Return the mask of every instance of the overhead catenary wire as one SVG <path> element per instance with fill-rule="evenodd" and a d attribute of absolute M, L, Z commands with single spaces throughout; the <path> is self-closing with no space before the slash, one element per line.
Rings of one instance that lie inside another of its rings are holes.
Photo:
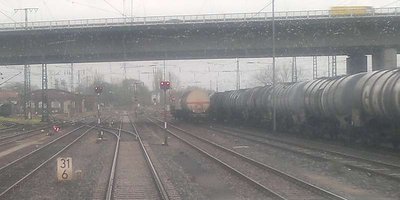
<path fill-rule="evenodd" d="M 0 10 L 0 13 L 7 17 L 9 19 L 13 21 L 14 22 L 16 22 L 16 20 L 15 20 L 4 12 L 5 11 Z"/>
<path fill-rule="evenodd" d="M 272 4 L 273 0 L 270 0 L 269 3 L 268 3 L 261 9 L 256 13 L 252 15 L 254 16 L 257 15 L 263 11 L 265 9 Z"/>
<path fill-rule="evenodd" d="M 110 3 L 106 0 L 102 0 L 106 3 L 112 8 L 123 16 L 125 17 L 125 14 L 118 9 L 116 8 Z"/>
<path fill-rule="evenodd" d="M 0 13 L 7 17 L 9 19 L 14 22 L 16 22 L 16 20 L 14 20 L 11 16 L 7 14 L 2 10 L 0 8 Z M 2 5 L 11 9 L 11 7 L 10 7 L 3 2 L 0 1 L 0 5 L 1 3 Z"/>
<path fill-rule="evenodd" d="M 393 1 L 382 6 L 380 8 L 386 7 L 394 4 L 399 2 L 400 0 L 397 0 Z"/>
<path fill-rule="evenodd" d="M 44 6 L 45 6 L 49 13 L 49 14 L 52 19 L 55 19 L 53 14 L 50 8 L 48 7 L 47 2 L 48 1 L 44 0 L 42 2 Z"/>
<path fill-rule="evenodd" d="M 5 82 L 0 83 L 0 86 L 6 83 L 17 76 L 21 74 L 23 72 L 20 72 L 10 77 L 4 81 Z"/>
<path fill-rule="evenodd" d="M 81 6 L 94 9 L 103 11 L 104 12 L 111 12 L 116 14 L 120 14 L 120 13 L 113 10 L 109 10 L 105 9 L 95 6 L 88 4 L 83 3 L 76 1 L 70 0 L 66 0 L 66 1 L 71 3 L 72 4 L 80 5 Z"/>

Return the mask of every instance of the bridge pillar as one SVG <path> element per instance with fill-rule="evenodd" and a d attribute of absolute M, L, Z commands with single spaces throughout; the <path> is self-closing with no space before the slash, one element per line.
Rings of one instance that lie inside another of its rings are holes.
<path fill-rule="evenodd" d="M 367 56 L 366 56 L 362 54 L 350 54 L 346 60 L 346 73 L 349 74 L 354 74 L 367 71 Z"/>
<path fill-rule="evenodd" d="M 393 48 L 388 48 L 384 49 L 381 49 L 372 54 L 372 69 L 373 71 L 383 69 L 393 69 L 397 67 L 397 50 Z"/>

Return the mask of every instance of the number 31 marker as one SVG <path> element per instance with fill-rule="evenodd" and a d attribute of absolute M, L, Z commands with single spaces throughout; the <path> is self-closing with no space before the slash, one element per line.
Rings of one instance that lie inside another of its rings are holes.
<path fill-rule="evenodd" d="M 59 181 L 71 180 L 72 178 L 72 158 L 70 157 L 61 157 L 57 159 L 57 177 Z"/>

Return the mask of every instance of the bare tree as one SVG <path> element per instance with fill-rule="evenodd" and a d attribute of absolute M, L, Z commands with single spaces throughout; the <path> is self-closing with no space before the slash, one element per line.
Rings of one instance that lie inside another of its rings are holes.
<path fill-rule="evenodd" d="M 159 85 L 160 83 L 163 79 L 163 71 L 160 69 L 156 68 L 155 70 L 154 68 L 153 75 L 153 86 L 154 92 L 159 93 L 160 89 L 159 87 L 160 87 Z"/>
<path fill-rule="evenodd" d="M 300 81 L 304 81 L 303 72 L 302 67 L 298 66 L 297 69 L 297 81 L 299 82 Z"/>
<path fill-rule="evenodd" d="M 284 82 L 290 82 L 291 80 L 292 75 L 291 72 L 291 67 L 286 64 L 285 64 L 281 66 L 280 66 L 277 71 L 277 81 L 281 83 Z"/>
<path fill-rule="evenodd" d="M 153 78 L 153 84 L 154 92 L 159 92 L 159 85 L 162 80 L 163 82 L 163 72 L 161 69 L 157 69 L 154 71 Z M 179 77 L 175 75 L 175 74 L 171 72 L 167 72 L 166 76 L 166 80 L 167 80 L 171 82 L 171 87 L 175 89 L 180 88 L 180 82 Z"/>
<path fill-rule="evenodd" d="M 174 74 L 175 73 L 169 72 L 169 77 L 168 75 L 169 80 L 171 83 L 173 89 L 179 89 L 180 87 L 180 81 L 179 77 Z"/>
<path fill-rule="evenodd" d="M 277 83 L 290 82 L 291 80 L 291 67 L 287 66 L 289 65 L 283 64 L 285 65 L 277 66 L 276 67 L 276 79 Z M 254 78 L 260 83 L 266 85 L 272 85 L 273 79 L 272 66 L 267 66 L 267 68 L 256 74 Z"/>

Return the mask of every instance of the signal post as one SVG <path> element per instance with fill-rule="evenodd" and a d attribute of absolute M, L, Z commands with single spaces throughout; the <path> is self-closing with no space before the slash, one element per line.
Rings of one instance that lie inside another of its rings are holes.
<path fill-rule="evenodd" d="M 96 86 L 94 90 L 97 95 L 97 123 L 98 127 L 100 127 L 101 121 L 100 104 L 100 94 L 102 93 L 103 89 L 103 87 L 101 86 Z M 102 140 L 103 138 L 103 133 L 100 129 L 99 131 L 98 138 Z"/>
<path fill-rule="evenodd" d="M 167 117 L 166 113 L 167 111 L 166 107 L 167 95 L 167 90 L 170 89 L 171 85 L 169 81 L 161 81 L 160 84 L 160 90 L 161 88 L 164 92 L 164 111 L 163 115 L 164 121 L 164 131 L 165 129 L 164 141 L 163 145 L 168 145 L 167 139 L 168 140 L 167 123 Z"/>
<path fill-rule="evenodd" d="M 95 89 L 95 93 L 97 93 L 97 123 L 99 126 L 101 122 L 100 117 L 100 94 L 102 93 L 103 87 L 101 86 L 96 86 Z"/>

